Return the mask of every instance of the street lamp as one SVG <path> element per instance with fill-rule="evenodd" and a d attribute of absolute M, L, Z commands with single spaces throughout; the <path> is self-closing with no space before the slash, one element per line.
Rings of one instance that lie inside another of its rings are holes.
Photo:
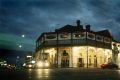
<path fill-rule="evenodd" d="M 27 55 L 27 58 L 31 58 L 33 56 Z"/>
<path fill-rule="evenodd" d="M 19 45 L 19 48 L 22 48 L 22 45 Z"/>
<path fill-rule="evenodd" d="M 24 39 L 25 35 L 24 34 L 20 36 L 22 36 Z"/>
<path fill-rule="evenodd" d="M 33 60 L 30 62 L 33 64 L 35 64 L 35 61 Z"/>

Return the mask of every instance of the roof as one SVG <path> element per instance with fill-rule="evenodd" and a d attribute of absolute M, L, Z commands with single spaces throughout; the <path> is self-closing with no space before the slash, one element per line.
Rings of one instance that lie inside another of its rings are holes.
<path fill-rule="evenodd" d="M 102 36 L 109 37 L 113 39 L 113 38 L 110 32 L 108 31 L 110 30 L 105 29 L 107 30 L 103 30 L 95 32 L 91 30 L 90 29 L 90 25 L 86 25 L 84 30 L 83 25 L 80 25 L 80 21 L 77 21 L 77 25 L 76 26 L 70 25 L 68 24 L 62 27 L 55 30 L 55 32 L 45 32 L 41 34 L 37 40 L 38 40 L 42 37 L 43 37 L 44 34 L 54 34 L 59 33 L 66 32 L 70 33 L 68 32 L 75 32 L 79 31 L 84 32 L 85 31 L 97 34 Z"/>
<path fill-rule="evenodd" d="M 97 34 L 106 36 L 107 37 L 111 37 L 112 39 L 112 37 L 111 33 L 107 30 L 103 30 L 96 32 Z"/>
<path fill-rule="evenodd" d="M 63 27 L 55 30 L 55 32 L 71 32 L 78 31 L 82 31 L 83 30 L 83 26 L 82 25 L 78 26 L 66 25 Z"/>
<path fill-rule="evenodd" d="M 114 39 L 113 38 L 113 42 L 120 43 L 120 41 L 118 41 Z"/>

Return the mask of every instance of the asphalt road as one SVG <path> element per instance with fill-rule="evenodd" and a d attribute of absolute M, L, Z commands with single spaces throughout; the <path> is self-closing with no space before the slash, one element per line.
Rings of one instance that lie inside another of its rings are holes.
<path fill-rule="evenodd" d="M 79 68 L 58 68 L 54 69 L 30 69 L 14 70 L 0 70 L 0 80 L 120 80 L 120 70 L 106 69 L 95 69 Z"/>

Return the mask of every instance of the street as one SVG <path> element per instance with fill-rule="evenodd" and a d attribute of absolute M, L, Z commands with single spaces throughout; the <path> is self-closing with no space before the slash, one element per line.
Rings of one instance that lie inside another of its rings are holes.
<path fill-rule="evenodd" d="M 3 80 L 120 80 L 120 70 L 102 69 L 95 69 L 79 68 L 58 68 L 54 69 L 30 69 L 14 70 L 4 70 L 0 71 L 0 79 Z"/>

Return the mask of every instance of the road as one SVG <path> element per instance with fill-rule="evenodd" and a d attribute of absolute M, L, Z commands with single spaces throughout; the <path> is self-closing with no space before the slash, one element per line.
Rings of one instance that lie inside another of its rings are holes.
<path fill-rule="evenodd" d="M 120 70 L 104 69 L 95 69 L 79 68 L 57 68 L 55 69 L 30 69 L 14 70 L 1 70 L 0 73 L 0 80 L 120 80 Z"/>

